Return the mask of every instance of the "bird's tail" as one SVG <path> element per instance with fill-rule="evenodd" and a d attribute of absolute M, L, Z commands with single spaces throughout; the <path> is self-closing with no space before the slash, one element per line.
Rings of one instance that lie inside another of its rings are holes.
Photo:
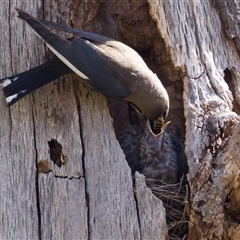
<path fill-rule="evenodd" d="M 8 106 L 10 106 L 16 102 L 23 97 L 37 89 L 64 75 L 73 72 L 69 68 L 56 57 L 54 56 L 53 58 L 37 67 L 22 73 L 9 77 L 0 80 L 0 85 L 4 86 L 3 91 L 5 95 Z"/>

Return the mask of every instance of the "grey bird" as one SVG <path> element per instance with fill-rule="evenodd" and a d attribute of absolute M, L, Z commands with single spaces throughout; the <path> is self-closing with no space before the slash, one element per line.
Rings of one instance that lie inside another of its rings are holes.
<path fill-rule="evenodd" d="M 73 29 L 69 27 L 42 19 L 38 19 L 19 9 L 16 9 L 19 15 L 18 17 L 26 21 L 46 44 L 49 49 L 53 52 L 54 56 L 48 61 L 37 67 L 25 72 L 9 77 L 0 80 L 5 94 L 8 107 L 21 98 L 38 88 L 66 74 L 73 74 L 86 84 L 95 89 L 107 97 L 118 99 L 123 99 L 134 104 L 148 119 L 155 121 L 161 116 L 166 119 L 169 109 L 169 98 L 167 93 L 161 82 L 156 75 L 150 70 L 137 52 L 126 45 L 120 42 L 107 37 L 92 33 Z M 57 29 L 74 34 L 74 37 L 70 39 L 65 39 L 54 33 L 49 29 Z"/>
<path fill-rule="evenodd" d="M 186 156 L 184 150 L 184 141 L 167 132 L 167 126 L 169 122 L 163 125 L 160 133 L 154 134 L 151 129 L 149 120 L 132 106 L 130 112 L 130 126 L 118 134 L 117 133 L 117 138 L 124 152 L 129 165 L 133 173 L 137 171 L 142 174 L 148 179 L 155 180 L 159 182 L 170 184 L 174 184 L 180 181 L 180 178 L 186 174 L 188 169 Z"/>

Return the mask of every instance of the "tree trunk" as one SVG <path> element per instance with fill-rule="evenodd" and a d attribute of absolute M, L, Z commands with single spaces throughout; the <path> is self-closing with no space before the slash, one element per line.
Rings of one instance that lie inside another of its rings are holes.
<path fill-rule="evenodd" d="M 31 1 L 20 0 L 16 2 L 4 1 L 0 9 L 1 27 L 1 37 L 0 78 L 13 75 L 29 69 L 45 61 L 49 52 L 27 24 L 17 18 L 15 7 L 21 8 L 32 15 L 108 36 L 121 41 L 138 50 L 150 68 L 159 76 L 170 96 L 170 108 L 171 132 L 185 137 L 185 150 L 188 160 L 189 200 L 188 204 L 189 226 L 189 239 L 240 239 L 239 214 L 239 152 L 238 148 L 240 127 L 238 113 L 240 112 L 239 87 L 240 72 L 239 17 L 240 2 L 236 0 L 196 1 L 149 0 L 73 1 Z M 1 140 L 0 144 L 1 174 L 2 182 L 0 192 L 1 202 L 0 239 L 167 239 L 165 213 L 161 200 L 157 199 L 146 186 L 143 177 L 137 173 L 134 188 L 131 176 L 131 172 L 115 136 L 112 122 L 105 97 L 81 85 L 78 80 L 66 76 L 35 91 L 8 109 L 3 94 L 0 95 L 1 106 L 0 110 L 1 122 L 0 128 Z M 124 110 L 120 108 L 115 111 L 120 115 Z"/>
<path fill-rule="evenodd" d="M 138 177 L 134 190 L 131 173 L 121 149 L 116 139 L 106 99 L 96 91 L 92 91 L 81 85 L 79 81 L 67 76 L 36 91 L 9 108 L 6 105 L 3 94 L 1 94 L 1 154 L 2 166 L 1 176 L 3 180 L 1 186 L 1 239 L 145 239 L 157 236 L 164 240 L 167 232 L 164 209 L 161 201 L 154 196 L 146 187 L 144 178 Z M 18 1 L 18 5 L 10 4 L 6 1 L 0 11 L 3 24 L 3 29 L 1 39 L 2 52 L 1 63 L 1 77 L 9 76 L 24 71 L 37 65 L 45 60 L 45 52 L 44 45 L 25 22 L 18 19 L 14 7 L 21 8 L 33 15 L 69 24 L 77 22 L 76 27 L 92 18 L 96 15 L 101 4 L 92 2 L 82 3 L 77 6 L 72 2 L 64 4 L 57 4 L 53 2 L 28 2 Z M 58 157 L 55 163 L 49 159 Z M 97 31 L 101 32 L 100 26 Z"/>

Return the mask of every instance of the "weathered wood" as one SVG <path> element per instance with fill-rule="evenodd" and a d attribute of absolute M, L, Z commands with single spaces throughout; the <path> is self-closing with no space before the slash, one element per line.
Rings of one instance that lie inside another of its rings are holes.
<path fill-rule="evenodd" d="M 112 125 L 112 120 L 109 115 L 106 100 L 96 92 L 90 92 L 86 89 L 82 89 L 81 94 L 79 97 L 82 135 L 84 151 L 84 176 L 86 180 L 86 190 L 89 212 L 88 218 L 90 235 L 90 239 L 140 239 L 139 228 L 136 205 L 132 188 L 132 184 L 131 173 L 123 154 L 115 137 Z M 88 92 L 88 98 L 85 97 Z"/>
<path fill-rule="evenodd" d="M 49 160 L 50 167 L 55 176 L 73 178 L 79 178 L 83 176 L 82 161 L 83 149 L 79 121 L 79 115 L 77 103 L 75 96 L 74 82 L 72 78 L 64 77 L 59 80 L 46 86 L 41 89 L 36 91 L 33 93 L 34 103 L 34 113 L 35 131 L 36 147 L 38 150 L 38 161 L 43 160 Z M 62 152 L 66 159 L 66 163 L 61 167 L 59 167 L 50 160 L 49 146 L 48 143 L 52 139 L 56 139 L 62 146 Z"/>
<path fill-rule="evenodd" d="M 0 132 L 1 138 L 0 144 L 1 158 L 1 197 L 1 236 L 2 239 L 38 239 L 38 227 L 39 223 L 37 207 L 36 182 L 36 153 L 34 137 L 34 124 L 32 116 L 33 112 L 32 99 L 31 95 L 26 98 L 18 105 L 13 106 L 11 109 L 7 108 L 3 95 L 1 94 L 0 114 L 1 118 Z M 41 53 L 36 58 L 36 50 L 42 51 L 44 47 L 39 45 L 39 41 L 29 41 L 31 38 L 28 30 L 24 31 L 22 22 L 16 19 L 16 15 L 13 4 L 12 6 L 8 0 L 1 3 L 1 27 L 0 45 L 1 45 L 0 69 L 2 77 L 16 73 L 22 70 L 26 70 L 30 65 L 39 63 Z M 36 0 L 26 10 L 32 12 L 38 3 Z M 29 47 L 24 46 L 24 42 L 28 43 Z"/>
<path fill-rule="evenodd" d="M 237 0 L 231 1 L 233 0 L 216 0 L 217 7 L 219 8 L 220 13 L 222 21 L 223 29 L 224 29 L 226 34 L 229 39 L 233 39 L 235 43 L 239 53 L 240 53 L 240 35 L 239 22 L 240 24 L 239 16 L 240 6 L 240 2 Z"/>
<path fill-rule="evenodd" d="M 157 235 L 159 239 L 166 239 L 167 237 L 167 226 L 165 221 L 161 221 L 165 218 L 165 210 L 163 206 L 162 202 L 160 202 L 158 198 L 151 194 L 151 190 L 147 188 L 144 176 L 136 172 L 135 175 L 135 185 L 136 189 L 135 191 L 138 207 L 139 218 L 141 229 L 141 235 L 142 239 L 156 239 Z M 154 206 L 154 212 L 152 211 Z"/>
<path fill-rule="evenodd" d="M 183 77 L 184 85 L 184 112 L 186 120 L 186 152 L 188 159 L 189 166 L 190 198 L 192 208 L 190 215 L 190 239 L 231 239 L 228 229 L 235 225 L 225 213 L 224 204 L 227 194 L 231 190 L 231 185 L 226 186 L 226 173 L 228 176 L 228 180 L 233 179 L 238 175 L 236 167 L 230 161 L 227 165 L 220 156 L 226 151 L 234 159 L 238 159 L 238 150 L 232 151 L 228 150 L 228 144 L 235 145 L 237 141 L 230 133 L 226 134 L 227 129 L 235 124 L 239 121 L 236 113 L 232 112 L 232 105 L 233 97 L 226 82 L 232 84 L 232 79 L 227 79 L 227 69 L 240 69 L 240 58 L 234 42 L 227 38 L 222 28 L 220 13 L 217 5 L 213 5 L 211 1 L 195 1 L 191 2 L 187 1 L 149 1 L 150 5 L 150 11 L 158 26 L 159 31 L 169 49 L 175 68 L 179 70 L 179 75 Z M 235 77 L 235 93 L 238 86 L 238 81 Z M 236 170 L 228 172 L 230 166 Z"/>
<path fill-rule="evenodd" d="M 40 236 L 41 239 L 74 239 L 75 235 L 79 239 L 88 239 L 89 232 L 87 219 L 88 209 L 86 201 L 85 188 L 85 182 L 84 178 L 79 179 L 71 178 L 73 179 L 57 177 L 53 175 L 53 172 L 48 174 L 40 174 L 38 182 L 39 200 L 39 207 L 40 217 L 41 221 L 39 227 L 41 231 Z"/>
<path fill-rule="evenodd" d="M 1 138 L 1 176 L 3 180 L 1 186 L 1 219 L 1 239 L 75 239 L 76 235 L 80 239 L 143 239 L 141 235 L 137 205 L 134 195 L 131 173 L 124 156 L 115 137 L 106 102 L 103 96 L 82 87 L 78 81 L 68 77 L 64 77 L 36 91 L 20 101 L 8 109 L 1 93 L 1 124 L 0 128 Z M 4 29 L 1 37 L 1 45 L 4 58 L 1 58 L 0 77 L 12 75 L 31 68 L 44 61 L 44 46 L 31 29 L 16 17 L 15 4 L 9 6 L 9 2 L 4 2 L 1 12 Z M 49 19 L 56 20 L 60 18 L 67 22 L 71 21 L 77 22 L 78 17 L 75 13 L 82 13 L 90 18 L 90 14 L 96 14 L 100 4 L 94 2 L 80 5 L 78 11 L 67 4 L 58 4 L 46 1 L 44 13 L 42 11 L 42 2 L 27 3 L 28 7 L 22 2 L 18 2 L 17 8 L 22 8 L 34 16 L 44 16 Z M 62 147 L 63 156 L 68 160 L 60 168 L 50 160 L 50 156 L 48 142 L 54 138 Z M 165 217 L 156 222 L 150 217 L 146 229 L 141 229 L 142 232 L 150 232 L 151 226 L 160 224 L 157 231 L 161 232 L 161 228 L 166 229 Z M 160 212 L 154 208 L 162 201 L 154 199 L 156 206 L 148 206 L 150 216 L 154 212 Z M 74 17 L 65 18 L 67 12 L 72 13 Z M 138 202 L 143 201 L 147 197 L 144 193 L 144 198 L 138 197 Z M 95 9 L 90 13 L 86 10 L 88 8 Z M 81 12 L 82 6 L 86 7 Z M 148 192 L 149 198 L 152 194 Z"/>
<path fill-rule="evenodd" d="M 58 2 L 47 0 L 44 4 L 40 1 L 28 2 L 18 1 L 17 6 L 34 15 L 88 30 L 100 33 L 121 40 L 135 48 L 143 50 L 141 53 L 148 64 L 158 75 L 166 87 L 170 97 L 171 106 L 169 118 L 172 122 L 171 127 L 183 136 L 185 132 L 184 123 L 186 119 L 186 152 L 189 164 L 190 202 L 190 224 L 189 239 L 238 239 L 240 234 L 238 219 L 239 159 L 238 155 L 239 129 L 239 86 L 240 58 L 236 45 L 239 39 L 238 25 L 239 3 L 231 0 L 205 1 L 156 1 L 150 0 L 120 1 L 114 0 L 106 2 L 90 0 L 76 3 L 72 1 Z M 104 97 L 81 87 L 80 83 L 70 78 L 64 78 L 39 89 L 14 105 L 10 109 L 6 107 L 4 97 L 0 95 L 1 106 L 0 111 L 1 122 L 0 129 L 1 178 L 0 233 L 2 239 L 73 238 L 77 236 L 84 239 L 158 239 L 164 235 L 166 229 L 165 220 L 159 221 L 156 213 L 165 215 L 160 202 L 152 196 L 142 183 L 137 182 L 135 197 L 133 191 L 130 171 L 113 133 L 112 123 Z M 44 46 L 29 27 L 16 17 L 15 3 L 4 1 L 0 9 L 1 27 L 1 37 L 0 78 L 21 72 L 37 65 L 45 59 Z M 63 146 L 63 155 L 67 156 L 68 161 L 59 168 L 50 159 L 48 143 L 53 137 Z M 50 173 L 37 173 L 37 166 L 39 161 L 48 162 Z M 158 226 L 156 235 L 150 230 L 151 226 Z"/>

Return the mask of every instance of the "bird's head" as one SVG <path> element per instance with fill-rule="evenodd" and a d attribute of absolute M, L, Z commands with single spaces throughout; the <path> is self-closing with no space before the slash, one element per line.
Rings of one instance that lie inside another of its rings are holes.
<path fill-rule="evenodd" d="M 164 112 L 166 113 L 160 115 L 157 119 L 153 120 L 149 119 L 142 113 L 141 113 L 136 106 L 130 103 L 129 102 L 130 111 L 131 117 L 130 115 L 130 120 L 132 125 L 138 125 L 144 127 L 146 126 L 149 131 L 150 132 L 157 137 L 158 136 L 160 136 L 165 131 L 167 127 L 170 123 L 170 121 L 164 123 L 164 121 L 167 115 L 167 112 Z"/>

